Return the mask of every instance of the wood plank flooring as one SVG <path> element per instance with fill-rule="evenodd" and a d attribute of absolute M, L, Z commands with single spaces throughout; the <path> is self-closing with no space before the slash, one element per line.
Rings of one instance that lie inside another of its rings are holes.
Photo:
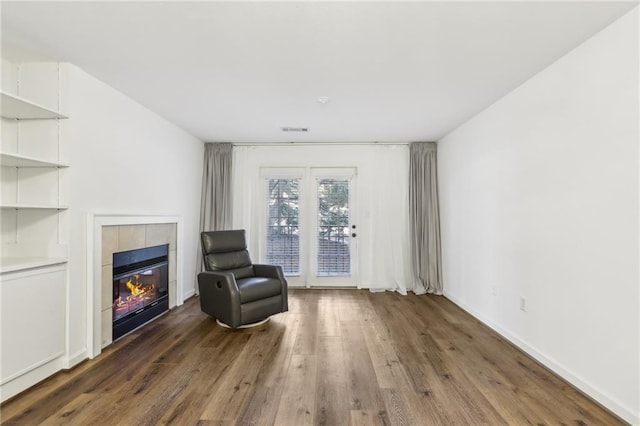
<path fill-rule="evenodd" d="M 362 290 L 290 290 L 290 312 L 274 316 L 269 323 L 253 329 L 234 331 L 218 327 L 213 319 L 200 312 L 198 298 L 192 298 L 182 306 L 108 347 L 97 359 L 83 363 L 72 370 L 55 375 L 0 407 L 2 425 L 141 425 L 150 424 L 201 425 L 457 425 L 614 425 L 623 423 L 518 350 L 443 297 L 372 293 Z"/>

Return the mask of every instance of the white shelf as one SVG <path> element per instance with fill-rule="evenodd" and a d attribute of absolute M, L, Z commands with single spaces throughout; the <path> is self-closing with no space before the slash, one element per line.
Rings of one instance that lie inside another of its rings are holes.
<path fill-rule="evenodd" d="M 59 264 L 67 263 L 67 259 L 61 258 L 31 257 L 25 257 L 23 258 L 4 258 L 0 259 L 0 273 L 12 272 L 35 268 Z"/>
<path fill-rule="evenodd" d="M 5 209 L 39 209 L 60 210 L 64 210 L 69 208 L 65 205 L 41 205 L 19 204 L 6 204 L 4 205 L 0 205 L 0 208 Z"/>
<path fill-rule="evenodd" d="M 0 115 L 5 118 L 12 119 L 28 120 L 31 119 L 63 119 L 67 117 L 60 113 L 15 95 L 2 92 L 1 97 Z"/>
<path fill-rule="evenodd" d="M 4 166 L 28 168 L 37 168 L 44 167 L 65 168 L 70 166 L 65 163 L 43 160 L 37 158 L 19 155 L 18 154 L 0 153 L 0 166 Z"/>

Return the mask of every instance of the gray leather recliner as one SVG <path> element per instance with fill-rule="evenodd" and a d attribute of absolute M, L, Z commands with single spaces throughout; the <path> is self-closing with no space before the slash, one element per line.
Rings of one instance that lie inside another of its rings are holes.
<path fill-rule="evenodd" d="M 261 321 L 272 315 L 288 311 L 287 284 L 281 266 L 252 264 L 247 248 L 244 230 L 202 232 L 201 239 L 205 268 L 198 276 L 201 310 L 228 326 L 233 328 Z"/>

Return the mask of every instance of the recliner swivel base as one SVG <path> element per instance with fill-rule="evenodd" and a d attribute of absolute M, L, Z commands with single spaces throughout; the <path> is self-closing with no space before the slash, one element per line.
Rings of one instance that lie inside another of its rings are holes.
<path fill-rule="evenodd" d="M 244 324 L 237 327 L 234 329 L 242 329 L 257 327 L 270 321 L 269 317 L 262 320 L 252 323 Z M 226 324 L 218 319 L 216 319 L 216 323 L 220 326 L 224 328 L 233 329 L 234 328 Z"/>

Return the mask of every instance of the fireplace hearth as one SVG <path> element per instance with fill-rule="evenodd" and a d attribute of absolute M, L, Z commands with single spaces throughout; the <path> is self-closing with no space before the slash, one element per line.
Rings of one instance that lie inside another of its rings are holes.
<path fill-rule="evenodd" d="M 167 311 L 169 307 L 168 292 L 168 245 L 156 246 L 115 253 L 113 255 L 113 340 L 121 337 Z"/>

